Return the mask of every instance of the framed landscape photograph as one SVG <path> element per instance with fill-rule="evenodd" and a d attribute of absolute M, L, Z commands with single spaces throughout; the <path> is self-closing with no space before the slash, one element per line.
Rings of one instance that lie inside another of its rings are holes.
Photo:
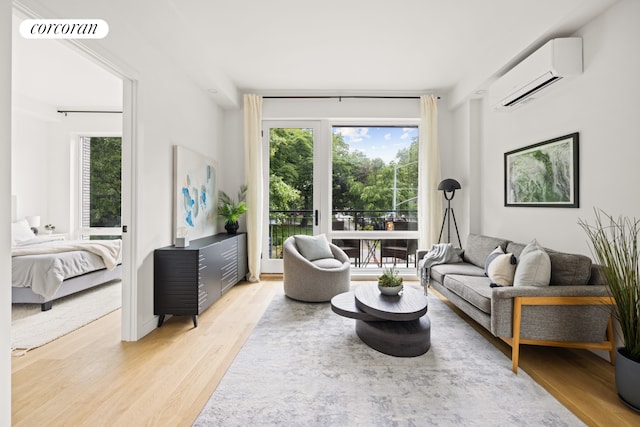
<path fill-rule="evenodd" d="M 579 208 L 579 188 L 578 149 L 579 133 L 570 134 L 511 151 L 504 154 L 504 162 L 505 206 L 551 207 Z"/>

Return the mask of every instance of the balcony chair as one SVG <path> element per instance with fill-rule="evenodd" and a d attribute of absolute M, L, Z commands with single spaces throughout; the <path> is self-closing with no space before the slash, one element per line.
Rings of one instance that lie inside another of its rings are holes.
<path fill-rule="evenodd" d="M 353 258 L 355 267 L 359 266 L 361 261 L 361 257 L 360 240 L 356 239 L 335 239 L 331 242 L 334 244 L 346 254 L 349 259 Z"/>
<path fill-rule="evenodd" d="M 406 267 L 409 267 L 409 261 L 412 256 L 414 265 L 416 260 L 415 255 L 417 248 L 417 239 L 383 239 L 381 242 L 381 258 L 390 257 L 394 258 L 394 266 L 397 259 L 405 260 L 406 264 Z M 417 223 L 406 221 L 393 221 L 394 230 L 413 230 L 417 229 Z"/>
<path fill-rule="evenodd" d="M 360 239 L 335 239 L 331 242 L 339 247 L 349 258 L 354 258 L 354 263 L 357 268 L 360 264 L 361 255 L 360 244 Z M 332 221 L 332 230 L 344 230 L 344 221 Z"/>

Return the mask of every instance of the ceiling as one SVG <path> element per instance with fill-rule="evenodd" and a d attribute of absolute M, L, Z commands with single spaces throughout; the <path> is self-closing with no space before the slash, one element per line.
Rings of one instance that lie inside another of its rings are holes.
<path fill-rule="evenodd" d="M 138 0 L 134 2 L 125 2 L 127 13 L 118 14 L 117 22 L 109 22 L 110 31 L 117 31 L 118 25 L 133 26 L 158 52 L 185 66 L 185 71 L 204 90 L 209 90 L 222 106 L 238 105 L 239 93 L 250 91 L 265 94 L 340 94 L 417 94 L 433 92 L 448 95 L 452 106 L 487 86 L 492 79 L 550 38 L 569 35 L 618 0 L 397 0 L 325 0 L 321 1 L 279 0 L 268 1 L 252 0 Z M 115 0 L 112 7 L 123 7 L 123 1 Z M 67 105 L 78 100 L 57 102 Z"/>
<path fill-rule="evenodd" d="M 73 49 L 68 44 L 55 40 L 43 40 L 25 39 L 19 36 L 12 39 L 12 87 L 14 107 L 33 110 L 38 110 L 37 103 L 42 107 L 50 107 L 55 110 L 79 108 L 84 109 L 120 109 L 122 105 L 122 81 Z M 13 20 L 14 34 L 18 34 L 17 28 L 22 19 L 14 14 Z"/>

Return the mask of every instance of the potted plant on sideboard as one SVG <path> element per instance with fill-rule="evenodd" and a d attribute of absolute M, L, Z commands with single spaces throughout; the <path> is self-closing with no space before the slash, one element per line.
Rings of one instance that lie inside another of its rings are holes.
<path fill-rule="evenodd" d="M 587 234 L 593 249 L 594 258 L 601 265 L 606 284 L 616 304 L 612 306 L 613 316 L 618 320 L 624 340 L 624 346 L 617 349 L 615 368 L 616 387 L 620 398 L 629 407 L 640 412 L 640 290 L 638 257 L 639 253 L 638 236 L 640 229 L 640 219 L 621 216 L 615 218 L 599 210 L 595 210 L 595 225 L 590 225 L 585 221 L 579 219 L 579 224 Z"/>
<path fill-rule="evenodd" d="M 219 200 L 218 214 L 225 219 L 225 228 L 228 234 L 236 234 L 239 226 L 238 221 L 243 214 L 247 212 L 246 199 L 247 185 L 242 185 L 238 193 L 238 198 L 237 202 L 235 201 L 223 191 L 220 191 Z"/>

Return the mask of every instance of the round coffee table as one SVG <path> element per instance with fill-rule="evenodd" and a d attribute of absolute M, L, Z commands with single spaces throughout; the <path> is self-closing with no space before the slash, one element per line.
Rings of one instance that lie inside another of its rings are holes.
<path fill-rule="evenodd" d="M 386 354 L 402 357 L 412 357 L 422 355 L 430 349 L 430 320 L 427 314 L 428 301 L 422 290 L 405 285 L 403 292 L 397 296 L 390 296 L 382 295 L 375 284 L 362 284 L 353 292 L 349 292 L 337 295 L 331 301 L 332 310 L 340 316 L 356 319 L 356 332 L 362 341 L 374 349 Z"/>

